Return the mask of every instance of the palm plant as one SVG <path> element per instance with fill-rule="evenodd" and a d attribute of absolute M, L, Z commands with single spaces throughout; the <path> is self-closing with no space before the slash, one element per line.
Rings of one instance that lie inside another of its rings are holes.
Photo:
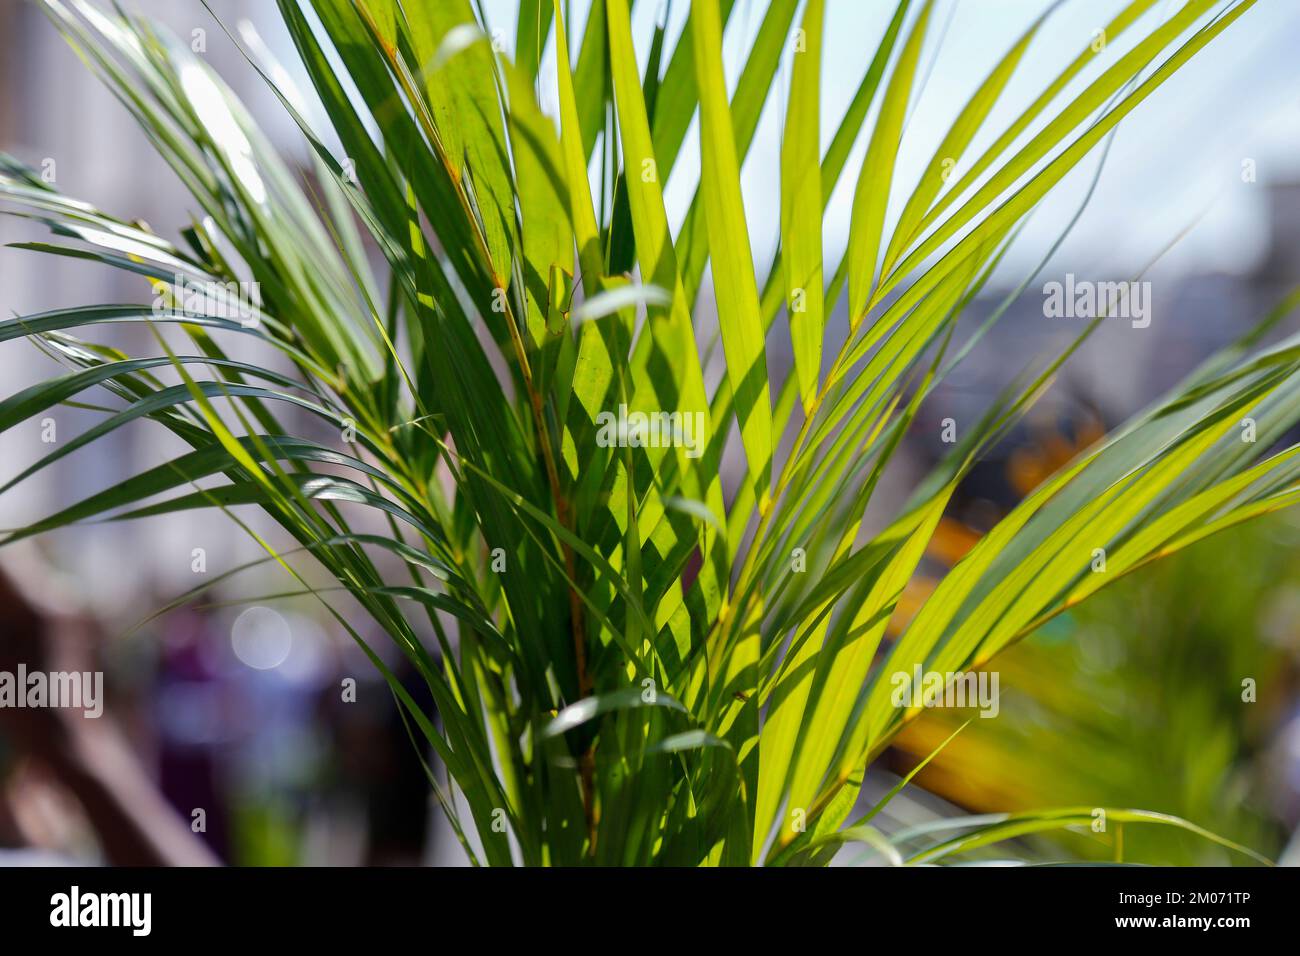
<path fill-rule="evenodd" d="M 429 777 L 471 859 L 492 864 L 823 863 L 848 839 L 899 854 L 866 820 L 849 821 L 866 768 L 918 709 L 892 705 L 890 673 L 979 669 L 1007 645 L 1111 581 L 1221 529 L 1290 504 L 1299 492 L 1297 447 L 1261 455 L 1300 415 L 1300 343 L 1259 344 L 1290 306 L 1191 375 L 1175 392 L 1044 482 L 945 577 L 895 642 L 883 641 L 896 605 L 964 473 L 1046 387 L 1079 342 L 1022 376 L 978 421 L 962 422 L 950 453 L 879 533 L 865 534 L 862 517 L 922 403 L 974 343 L 953 343 L 956 322 L 1037 203 L 1135 108 L 1254 5 L 1254 0 L 1190 0 L 1161 20 L 1154 0 L 1130 1 L 979 156 L 967 154 L 1051 9 L 1022 35 L 971 95 L 887 231 L 885 211 L 904 180 L 896 158 L 934 13 L 932 0 L 900 0 L 826 152 L 818 150 L 823 0 L 770 2 L 728 99 L 721 40 L 734 0 L 697 0 L 673 49 L 658 26 L 641 74 L 626 0 L 595 0 L 579 41 L 566 4 L 522 0 L 514 63 L 469 0 L 279 0 L 277 7 L 330 125 L 322 130 L 259 43 L 240 44 L 313 147 L 315 170 L 295 176 L 203 58 L 147 21 L 77 0 L 40 0 L 51 21 L 116 95 L 192 194 L 198 209 L 178 244 L 53 190 L 35 172 L 7 159 L 0 183 L 4 199 L 69 241 L 21 245 L 97 261 L 145 277 L 156 302 L 61 309 L 0 323 L 0 339 L 29 338 L 70 370 L 0 402 L 1 430 L 97 387 L 121 400 L 97 424 L 6 484 L 7 488 L 134 420 L 147 417 L 193 450 L 4 537 L 3 544 L 100 516 L 141 517 L 216 506 L 231 515 L 364 646 L 437 762 Z M 781 156 L 781 249 L 758 283 L 738 175 L 787 51 L 792 62 Z M 314 560 L 391 638 L 427 682 L 437 712 L 424 712 L 301 564 Z M 820 228 L 831 194 L 866 129 L 847 250 L 826 280 Z M 1087 811 L 1069 810 L 972 827 L 925 852 L 935 859 L 1024 832 L 1087 822 Z M 698 109 L 701 175 L 682 227 L 671 232 L 662 195 Z M 219 308 L 186 308 L 187 291 L 252 280 L 262 292 L 251 322 Z M 146 323 L 158 354 L 136 358 L 73 336 L 106 323 Z M 281 549 L 235 513 L 256 505 L 297 544 Z M 543 113 L 536 90 L 552 33 L 557 115 Z M 327 422 L 337 442 L 294 436 L 281 421 L 288 412 Z M 266 362 L 234 360 L 220 342 L 239 334 L 266 348 Z M 766 343 L 788 334 L 794 368 L 773 375 Z M 710 267 L 717 330 L 699 320 Z M 741 477 L 724 491 L 721 462 L 728 447 Z M 847 295 L 847 336 L 827 331 Z M 726 368 L 706 375 L 718 339 Z M 1126 31 L 1139 34 L 1122 55 L 1110 54 Z M 1136 822 L 1190 823 L 1131 811 Z"/>
<path fill-rule="evenodd" d="M 975 812 L 1045 807 L 1062 800 L 1156 808 L 1192 819 L 1214 820 L 1217 833 L 1274 855 L 1282 850 L 1289 832 L 1274 748 L 1283 748 L 1294 680 L 1291 598 L 1297 585 L 1294 558 L 1297 536 L 1292 514 L 1235 528 L 1123 582 L 1055 620 L 999 659 L 1003 696 L 998 720 L 973 720 L 916 779 L 924 787 Z M 1166 863 L 1226 864 L 1233 858 L 1221 848 L 1163 827 L 1123 833 L 1114 826 L 1106 839 L 1081 840 L 1070 833 L 1048 835 L 1096 858 L 1158 859 Z M 963 722 L 957 714 L 935 710 L 909 725 L 893 742 L 918 763 Z M 1244 696 L 1243 680 L 1253 681 L 1255 692 Z M 1060 847 L 1043 847 L 1049 857 Z"/>

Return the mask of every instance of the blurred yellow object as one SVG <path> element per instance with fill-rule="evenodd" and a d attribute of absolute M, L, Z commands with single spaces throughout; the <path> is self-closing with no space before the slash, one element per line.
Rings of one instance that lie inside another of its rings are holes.
<path fill-rule="evenodd" d="M 927 548 L 926 555 L 948 566 L 954 565 L 970 551 L 983 535 L 960 521 L 945 516 L 941 519 Z"/>
<path fill-rule="evenodd" d="M 1089 414 L 1078 427 L 1073 437 L 1055 429 L 1039 438 L 1035 443 L 1016 449 L 1011 455 L 1007 464 L 1007 478 L 1015 492 L 1022 497 L 1028 494 L 1044 480 L 1064 466 L 1079 453 L 1105 436 L 1105 429 L 1096 416 Z"/>

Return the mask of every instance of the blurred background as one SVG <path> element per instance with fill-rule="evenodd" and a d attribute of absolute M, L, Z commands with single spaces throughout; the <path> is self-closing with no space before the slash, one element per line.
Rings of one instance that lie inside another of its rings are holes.
<path fill-rule="evenodd" d="M 972 417 L 1035 358 L 1060 350 L 1081 331 L 1081 322 L 1044 317 L 1042 284 L 1065 277 L 1151 281 L 1151 327 L 1104 322 L 1025 421 L 960 489 L 921 576 L 909 587 L 900 618 L 966 549 L 1040 479 L 1171 387 L 1207 355 L 1243 334 L 1300 279 L 1300 4 L 1265 0 L 1139 108 L 1102 152 L 1094 152 L 1034 214 L 959 328 L 969 334 L 1005 302 L 1006 313 L 930 401 L 868 514 L 878 528 L 942 451 L 940 419 Z M 86 656 L 105 672 L 110 711 L 138 776 L 221 861 L 243 864 L 463 863 L 434 802 L 422 764 L 386 688 L 348 636 L 312 600 L 275 597 L 291 580 L 261 567 L 220 578 L 263 552 L 220 512 L 186 514 L 84 526 L 5 549 L 0 567 L 46 619 L 84 622 Z M 1135 807 L 1178 814 L 1273 857 L 1300 860 L 1300 516 L 1292 514 L 1217 537 L 1104 591 L 1000 657 L 1002 705 L 997 720 L 973 720 L 881 818 L 896 830 L 941 817 L 1062 805 Z M 56 187 L 174 240 L 195 206 L 125 113 L 29 2 L 0 0 L 0 149 L 52 174 Z M 1046 0 L 938 0 L 919 90 L 907 124 L 890 215 L 896 215 L 955 114 L 1009 45 L 1050 5 Z M 111 860 L 100 822 L 75 776 L 41 767 L 0 723 L 0 843 L 15 859 Z M 21 527 L 177 452 L 176 441 L 144 421 L 0 495 L 0 527 Z M 90 302 L 147 301 L 149 286 L 120 272 L 0 247 L 0 307 L 6 317 Z M 129 5 L 195 42 L 280 148 L 310 176 L 307 145 L 278 102 L 197 0 L 135 0 Z M 1124 4 L 1119 0 L 1067 0 L 1049 19 L 969 153 L 976 156 Z M 825 147 L 895 6 L 892 0 L 828 0 L 823 83 Z M 777 246 L 781 95 L 767 104 L 744 170 L 745 195 L 760 277 Z M 927 711 L 869 774 L 862 800 L 871 804 L 972 714 Z M 1224 851 L 1183 833 L 1133 827 L 1123 835 L 1123 858 L 1159 863 L 1235 863 Z M 212 7 L 230 28 L 246 22 L 286 67 L 277 82 L 307 86 L 270 0 L 213 0 Z M 1046 838 L 1018 848 L 1029 859 L 1113 859 L 1116 834 Z M 0 383 L 6 396 L 50 374 L 56 367 L 26 342 L 0 345 Z M 864 137 L 860 138 L 823 224 L 828 261 L 843 251 Z M 0 434 L 0 483 L 49 452 L 35 421 Z M 763 16 L 765 0 L 737 0 L 723 50 L 731 83 Z M 669 50 L 685 24 L 686 1 L 638 0 L 633 19 L 643 64 L 654 23 L 667 20 Z M 698 140 L 693 127 L 665 191 L 672 223 L 681 223 L 698 179 Z M 487 24 L 513 46 L 514 0 L 485 0 Z M 55 416 L 59 435 L 74 436 L 98 419 L 94 412 L 64 406 Z M 39 224 L 1 217 L 0 243 L 45 238 Z M 144 327 L 100 338 L 133 355 L 152 349 Z M 780 324 L 768 344 L 772 364 L 789 367 L 789 342 Z M 695 309 L 701 328 L 713 322 L 708 283 Z M 575 0 L 571 32 L 579 33 L 589 3 Z M 1241 701 L 1245 678 L 1257 682 L 1256 702 Z M 382 654 L 388 642 L 351 618 Z M 539 89 L 544 107 L 555 103 L 552 80 Z M 255 530 L 271 533 L 252 511 L 240 512 Z M 845 332 L 843 310 L 831 319 L 831 336 Z M 554 74 L 553 50 L 545 51 L 541 75 Z M 1163 18 L 1180 5 L 1170 1 L 1148 15 Z M 1070 89 L 1096 78 L 1090 67 Z"/>

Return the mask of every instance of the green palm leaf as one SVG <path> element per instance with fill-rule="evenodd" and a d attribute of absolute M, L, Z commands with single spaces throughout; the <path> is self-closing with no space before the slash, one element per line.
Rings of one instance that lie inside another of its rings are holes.
<path fill-rule="evenodd" d="M 1110 133 L 1255 6 L 1254 0 L 1192 0 L 1157 22 L 1154 0 L 1132 0 L 1104 29 L 1133 35 L 1124 52 L 1074 50 L 1027 106 L 1007 110 L 1006 94 L 1053 4 L 980 77 L 923 169 L 902 168 L 909 113 L 920 95 L 936 5 L 901 0 L 854 76 L 861 79 L 822 153 L 825 3 L 771 0 L 735 63 L 723 53 L 732 0 L 694 0 L 679 37 L 662 21 L 646 41 L 634 35 L 630 0 L 596 0 L 576 37 L 568 3 L 522 0 L 510 58 L 477 4 L 464 0 L 277 0 L 276 8 L 321 110 L 318 129 L 264 51 L 243 51 L 310 146 L 309 182 L 286 163 L 215 71 L 154 23 L 78 0 L 40 0 L 50 21 L 117 98 L 194 199 L 174 242 L 56 191 L 16 160 L 0 156 L 2 208 L 59 239 L 22 242 L 5 255 L 69 257 L 138 282 L 142 303 L 55 309 L 0 321 L 0 343 L 26 338 L 65 368 L 0 400 L 0 434 L 72 402 L 100 416 L 84 431 L 0 483 L 3 494 L 125 429 L 165 428 L 189 450 L 2 534 L 0 545 L 78 524 L 220 508 L 266 555 L 219 578 L 262 567 L 288 576 L 264 595 L 311 595 L 364 650 L 391 686 L 416 742 L 438 758 L 430 779 L 470 859 L 495 864 L 820 864 L 851 843 L 896 863 L 944 861 L 1022 836 L 1088 822 L 1077 808 L 984 819 L 889 835 L 872 821 L 910 776 L 864 818 L 848 823 L 867 768 L 916 711 L 890 701 L 891 673 L 979 669 L 1015 640 L 1117 579 L 1211 534 L 1293 504 L 1300 495 L 1298 448 L 1273 447 L 1300 418 L 1300 338 L 1260 344 L 1300 301 L 1293 293 L 1252 333 L 1192 373 L 1178 388 L 1042 483 L 955 565 L 903 627 L 895 612 L 958 486 L 976 462 L 1028 409 L 1083 339 L 1032 367 L 997 399 L 878 532 L 866 517 L 912 424 L 974 342 L 960 322 L 1035 208 Z M 757 266 L 740 177 L 766 108 L 785 118 L 779 160 L 780 248 L 765 271 Z M 346 595 L 407 658 L 433 693 L 433 709 L 422 709 L 332 598 Z M 262 298 L 250 317 L 184 310 L 177 279 L 201 287 L 256 281 Z M 828 263 L 822 228 L 831 197 L 865 131 L 845 255 Z M 132 356 L 90 340 L 120 325 L 150 328 L 154 349 Z M 1173 826 L 1217 840 L 1194 823 L 1143 811 L 1111 810 L 1116 821 Z M 794 358 L 784 369 L 767 339 L 784 303 Z M 285 424 L 307 417 L 339 439 L 299 436 Z M 683 145 L 698 120 L 701 167 L 696 179 Z M 1014 116 L 976 156 L 974 144 L 1001 115 Z M 830 320 L 847 288 L 848 337 Z M 258 533 L 241 516 L 255 507 L 275 530 Z M 1237 440 L 1244 417 L 1256 421 L 1258 442 Z M 537 95 L 554 80 L 554 116 Z"/>

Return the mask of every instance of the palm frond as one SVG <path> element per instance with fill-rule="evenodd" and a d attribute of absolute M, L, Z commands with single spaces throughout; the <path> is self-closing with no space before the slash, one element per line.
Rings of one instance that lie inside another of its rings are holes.
<path fill-rule="evenodd" d="M 770 2 L 729 97 L 721 44 L 732 1 L 697 0 L 671 52 L 661 25 L 643 75 L 627 0 L 595 0 L 579 41 L 564 4 L 521 2 L 513 63 L 469 0 L 277 0 L 326 127 L 314 128 L 301 94 L 271 81 L 283 72 L 241 45 L 312 147 L 312 170 L 290 169 L 216 73 L 153 23 L 80 0 L 41 0 L 41 9 L 145 132 L 196 203 L 182 246 L 55 191 L 13 159 L 0 167 L 0 200 L 60 238 L 23 249 L 82 259 L 140 276 L 154 304 L 95 304 L 0 321 L 0 339 L 32 338 L 68 371 L 0 401 L 0 432 L 90 392 L 116 401 L 95 426 L 7 482 L 2 492 L 119 429 L 146 420 L 177 435 L 192 450 L 0 538 L 0 545 L 85 521 L 145 517 L 216 506 L 232 516 L 367 649 L 471 815 L 464 826 L 450 794 L 443 801 L 472 858 L 493 864 L 825 862 L 833 848 L 857 840 L 900 860 L 935 860 L 1083 819 L 1084 810 L 999 819 L 919 850 L 849 819 L 865 768 L 916 712 L 891 703 L 889 674 L 976 669 L 1035 627 L 1113 581 L 1212 532 L 1292 504 L 1300 492 L 1296 448 L 1262 454 L 1300 418 L 1300 339 L 1242 342 L 1040 486 L 950 571 L 895 641 L 896 608 L 958 485 L 981 454 L 1035 401 L 1069 351 L 1028 372 L 962 439 L 881 533 L 863 536 L 863 516 L 921 405 L 966 352 L 945 364 L 960 320 L 1034 207 L 1126 117 L 1254 6 L 1254 0 L 1190 0 L 1166 20 L 1134 0 L 1106 28 L 1139 35 L 1123 55 L 1085 48 L 957 175 L 1055 4 L 1017 38 L 961 110 L 892 223 L 886 212 L 908 178 L 897 157 L 935 19 L 934 2 L 899 2 L 825 154 L 819 152 L 824 3 Z M 739 177 L 765 103 L 781 100 L 780 250 L 766 272 L 756 270 Z M 431 691 L 435 712 L 422 711 L 328 594 L 347 593 L 410 660 Z M 825 261 L 822 217 L 865 129 L 847 250 L 839 263 Z M 703 169 L 681 229 L 671 231 L 664 190 L 697 114 Z M 220 289 L 256 281 L 262 299 L 250 317 L 186 310 L 182 285 Z M 154 329 L 158 354 L 132 357 L 82 341 L 107 326 L 134 322 Z M 333 446 L 291 434 L 287 412 L 306 412 L 340 434 Z M 268 515 L 290 544 L 281 548 L 235 516 L 246 505 Z M 766 344 L 785 313 L 794 367 L 777 369 Z M 220 343 L 240 334 L 265 349 L 266 363 L 231 360 Z M 337 592 L 309 586 L 296 562 L 310 559 L 337 581 Z M 742 451 L 735 492 L 723 491 L 724 451 Z M 700 289 L 710 267 L 717 330 L 704 323 Z M 557 115 L 544 113 L 535 90 L 553 69 Z M 836 338 L 829 320 L 847 292 L 848 336 Z M 1064 93 L 1091 62 L 1110 63 L 1072 97 Z M 1199 827 L 1134 811 L 1111 811 L 1127 821 Z M 706 373 L 715 333 L 722 345 L 722 374 Z M 1257 422 L 1258 442 L 1238 439 L 1243 417 Z M 396 558 L 407 577 L 391 582 L 380 569 Z"/>

